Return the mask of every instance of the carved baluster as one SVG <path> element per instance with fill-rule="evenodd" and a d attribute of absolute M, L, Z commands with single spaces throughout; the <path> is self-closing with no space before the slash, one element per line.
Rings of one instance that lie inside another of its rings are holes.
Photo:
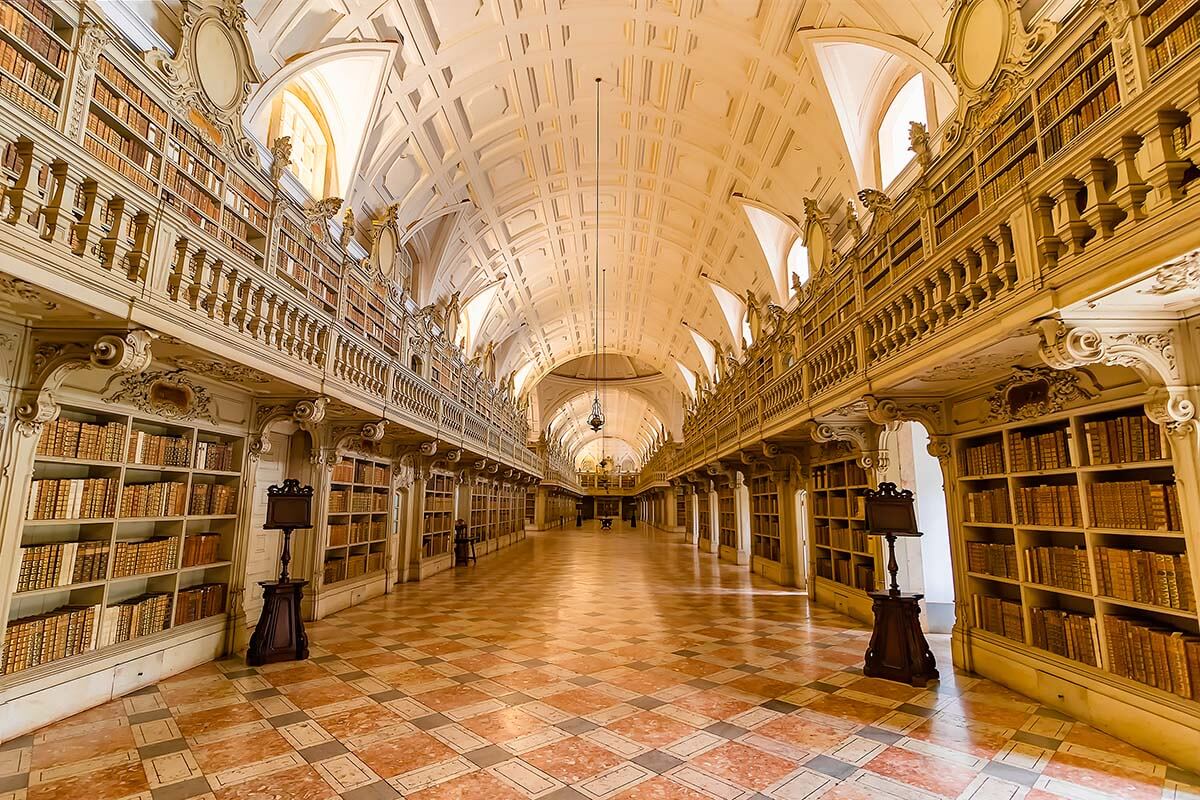
<path fill-rule="evenodd" d="M 133 234 L 131 238 L 129 252 L 125 255 L 126 269 L 126 278 L 132 282 L 143 282 L 146 276 L 152 244 L 152 240 L 154 227 L 148 212 L 140 211 L 133 216 L 132 224 Z"/>
<path fill-rule="evenodd" d="M 262 286 L 255 286 L 252 290 L 246 312 L 248 316 L 246 330 L 254 339 L 260 339 L 260 334 L 264 326 L 263 310 L 266 288 Z"/>
<path fill-rule="evenodd" d="M 187 253 L 189 242 L 186 236 L 178 236 L 175 245 L 175 255 L 167 286 L 168 295 L 173 301 L 178 302 L 182 294 L 186 275 Z"/>
<path fill-rule="evenodd" d="M 18 165 L 17 174 L 10 184 L 4 187 L 3 198 L 8 208 L 8 213 L 4 219 L 7 224 L 14 225 L 19 221 L 22 212 L 32 170 L 34 150 L 34 144 L 32 140 L 22 134 L 12 143 L 8 147 L 14 150 Z"/>
<path fill-rule="evenodd" d="M 88 244 L 98 211 L 98 183 L 92 179 L 86 179 L 79 185 L 78 196 L 82 198 L 83 204 L 77 221 L 72 222 L 70 228 L 70 236 L 71 252 L 78 257 L 84 256 L 87 251 Z"/>
<path fill-rule="evenodd" d="M 1004 283 L 1005 289 L 1010 291 L 1016 287 L 1019 279 L 1019 272 L 1016 257 L 1016 250 L 1012 228 L 1007 224 L 1001 224 L 999 228 L 998 241 L 1000 263 L 999 267 Z"/>
<path fill-rule="evenodd" d="M 983 292 L 987 300 L 995 300 L 1003 287 L 1003 281 L 999 271 L 999 249 L 994 239 L 985 234 L 981 239 L 979 246 L 982 272 L 981 281 Z"/>
<path fill-rule="evenodd" d="M 1184 181 L 1192 162 L 1179 156 L 1174 137 L 1176 131 L 1189 122 L 1189 117 L 1184 111 L 1172 109 L 1160 109 L 1156 114 L 1155 123 L 1144 138 L 1146 155 L 1149 166 L 1146 173 L 1146 179 L 1155 190 L 1157 200 L 1161 202 L 1177 202 L 1185 197 Z"/>
<path fill-rule="evenodd" d="M 125 210 L 125 200 L 118 196 L 112 196 L 107 203 L 104 218 L 105 234 L 98 243 L 99 257 L 101 266 L 105 269 L 111 269 L 114 261 L 121 226 L 123 222 Z"/>
<path fill-rule="evenodd" d="M 1103 158 L 1094 158 L 1089 161 L 1083 182 L 1089 202 L 1081 217 L 1103 238 L 1111 237 L 1116 228 L 1125 218 L 1126 214 L 1110 197 L 1108 187 L 1115 184 L 1116 176 L 1116 169 L 1113 163 Z"/>
<path fill-rule="evenodd" d="M 1120 207 L 1129 219 L 1136 222 L 1146 217 L 1145 201 L 1151 187 L 1141 177 L 1137 164 L 1137 156 L 1142 147 L 1142 137 L 1134 135 L 1125 135 L 1120 138 L 1119 150 L 1114 162 L 1115 172 L 1115 184 L 1110 194 L 1111 200 Z"/>
<path fill-rule="evenodd" d="M 212 264 L 208 274 L 208 283 L 202 299 L 200 305 L 206 312 L 210 319 L 216 319 L 221 296 L 221 288 L 226 276 L 224 260 L 218 257 Z"/>
<path fill-rule="evenodd" d="M 1049 270 L 1057 268 L 1060 255 L 1065 250 L 1065 245 L 1057 233 L 1054 222 L 1054 210 L 1057 204 L 1054 198 L 1048 195 L 1040 195 L 1033 200 L 1033 211 L 1037 251 L 1041 260 L 1041 266 Z"/>
<path fill-rule="evenodd" d="M 191 259 L 190 266 L 190 276 L 186 294 L 187 303 L 192 310 L 200 310 L 201 296 L 206 282 L 208 261 L 207 248 L 201 247 L 196 250 Z"/>
<path fill-rule="evenodd" d="M 47 241 L 53 241 L 59 229 L 58 222 L 62 207 L 62 202 L 67 183 L 68 164 L 64 160 L 57 158 L 44 167 L 49 177 L 50 185 L 46 192 L 47 199 L 34 214 L 34 224 L 38 226 L 40 238 Z"/>
<path fill-rule="evenodd" d="M 223 325 L 230 327 L 232 323 L 235 306 L 239 297 L 239 285 L 240 271 L 236 266 L 229 271 L 227 278 L 227 284 L 225 292 L 225 299 L 221 306 L 219 318 Z"/>
<path fill-rule="evenodd" d="M 255 288 L 251 277 L 246 277 L 239 286 L 236 304 L 236 310 L 233 315 L 232 320 L 233 327 L 240 333 L 247 333 L 253 318 L 253 300 Z"/>

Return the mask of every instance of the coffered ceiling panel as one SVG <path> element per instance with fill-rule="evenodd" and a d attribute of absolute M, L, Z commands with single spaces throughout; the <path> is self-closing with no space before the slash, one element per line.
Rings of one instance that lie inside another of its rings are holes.
<path fill-rule="evenodd" d="M 600 265 L 607 269 L 608 298 L 602 323 L 609 348 L 676 372 L 675 361 L 705 372 L 686 325 L 728 345 L 731 335 L 711 292 L 699 276 L 703 272 L 736 293 L 772 293 L 757 242 L 747 236 L 735 193 L 802 218 L 802 197 L 815 197 L 826 210 L 841 210 L 858 189 L 832 104 L 796 32 L 799 28 L 848 26 L 886 32 L 935 52 L 943 42 L 945 0 L 247 0 L 255 46 L 264 74 L 305 52 L 347 41 L 400 37 L 403 43 L 350 201 L 363 220 L 389 203 L 401 203 L 401 224 L 410 225 L 439 208 L 470 200 L 455 237 L 424 270 L 418 301 L 439 302 L 454 288 L 507 274 L 475 342 L 497 341 L 501 373 L 532 363 L 535 381 L 563 362 L 592 350 L 596 171 L 599 160 Z M 601 77 L 601 146 L 596 148 L 595 82 Z"/>

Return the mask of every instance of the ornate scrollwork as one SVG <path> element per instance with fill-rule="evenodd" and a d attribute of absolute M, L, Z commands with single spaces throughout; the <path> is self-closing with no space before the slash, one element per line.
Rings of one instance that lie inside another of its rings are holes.
<path fill-rule="evenodd" d="M 914 421 L 921 423 L 930 435 L 945 432 L 947 426 L 942 404 L 933 400 L 918 398 L 895 399 L 891 398 L 878 398 L 872 395 L 867 395 L 863 398 L 866 403 L 866 413 L 870 421 L 878 425 L 889 425 L 900 422 Z"/>
<path fill-rule="evenodd" d="M 132 375 L 118 376 L 111 379 L 101 392 L 107 404 L 127 403 L 146 413 L 168 419 L 187 420 L 203 418 L 217 425 L 218 421 L 208 389 L 195 381 L 182 369 L 165 371 L 142 371 Z M 111 394 L 106 394 L 113 381 L 119 381 L 120 387 Z"/>
<path fill-rule="evenodd" d="M 1169 295 L 1186 289 L 1200 290 L 1200 251 L 1192 251 L 1159 267 L 1156 271 L 1151 286 L 1140 290 L 1139 293 L 1150 295 Z"/>
<path fill-rule="evenodd" d="M 76 50 L 78 69 L 67 115 L 66 135 L 74 140 L 81 133 L 91 91 L 93 79 L 99 54 L 113 43 L 113 39 L 102 24 L 86 20 L 81 26 Z"/>
<path fill-rule="evenodd" d="M 32 379 L 22 393 L 21 400 L 15 411 L 21 435 L 32 437 L 40 435 L 42 425 L 58 417 L 59 407 L 53 396 L 70 373 L 85 368 L 96 368 L 119 374 L 134 374 L 144 371 L 152 361 L 151 349 L 155 335 L 147 330 L 136 330 L 121 334 L 108 334 L 100 336 L 93 344 L 46 342 L 37 347 L 34 354 L 32 368 Z"/>

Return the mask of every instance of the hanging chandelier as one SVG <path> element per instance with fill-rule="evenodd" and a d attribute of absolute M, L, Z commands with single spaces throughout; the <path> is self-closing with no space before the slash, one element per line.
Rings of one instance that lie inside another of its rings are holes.
<path fill-rule="evenodd" d="M 604 427 L 605 419 L 600 398 L 599 381 L 600 355 L 600 310 L 601 298 L 599 252 L 598 244 L 600 215 L 599 200 L 600 118 L 600 80 L 597 76 L 595 101 L 596 111 L 596 120 L 595 143 L 596 147 L 595 186 L 595 223 L 593 237 L 594 255 L 595 291 L 594 316 L 595 322 L 594 336 L 595 376 L 594 397 L 590 415 L 587 423 L 594 432 L 598 432 Z"/>

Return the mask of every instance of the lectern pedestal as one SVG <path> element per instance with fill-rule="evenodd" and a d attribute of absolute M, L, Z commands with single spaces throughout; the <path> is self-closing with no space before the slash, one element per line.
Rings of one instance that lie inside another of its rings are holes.
<path fill-rule="evenodd" d="M 260 582 L 264 595 L 264 603 L 260 617 L 250 641 L 246 657 L 247 665 L 258 666 L 273 662 L 307 659 L 309 654 L 308 641 L 301 615 L 301 603 L 307 580 L 289 580 L 274 582 Z"/>
<path fill-rule="evenodd" d="M 872 636 L 866 652 L 863 675 L 906 683 L 922 688 L 930 681 L 939 679 L 935 660 L 920 626 L 920 614 L 919 601 L 924 595 L 892 593 L 885 591 L 875 591 L 867 593 L 873 600 L 874 626 Z"/>

